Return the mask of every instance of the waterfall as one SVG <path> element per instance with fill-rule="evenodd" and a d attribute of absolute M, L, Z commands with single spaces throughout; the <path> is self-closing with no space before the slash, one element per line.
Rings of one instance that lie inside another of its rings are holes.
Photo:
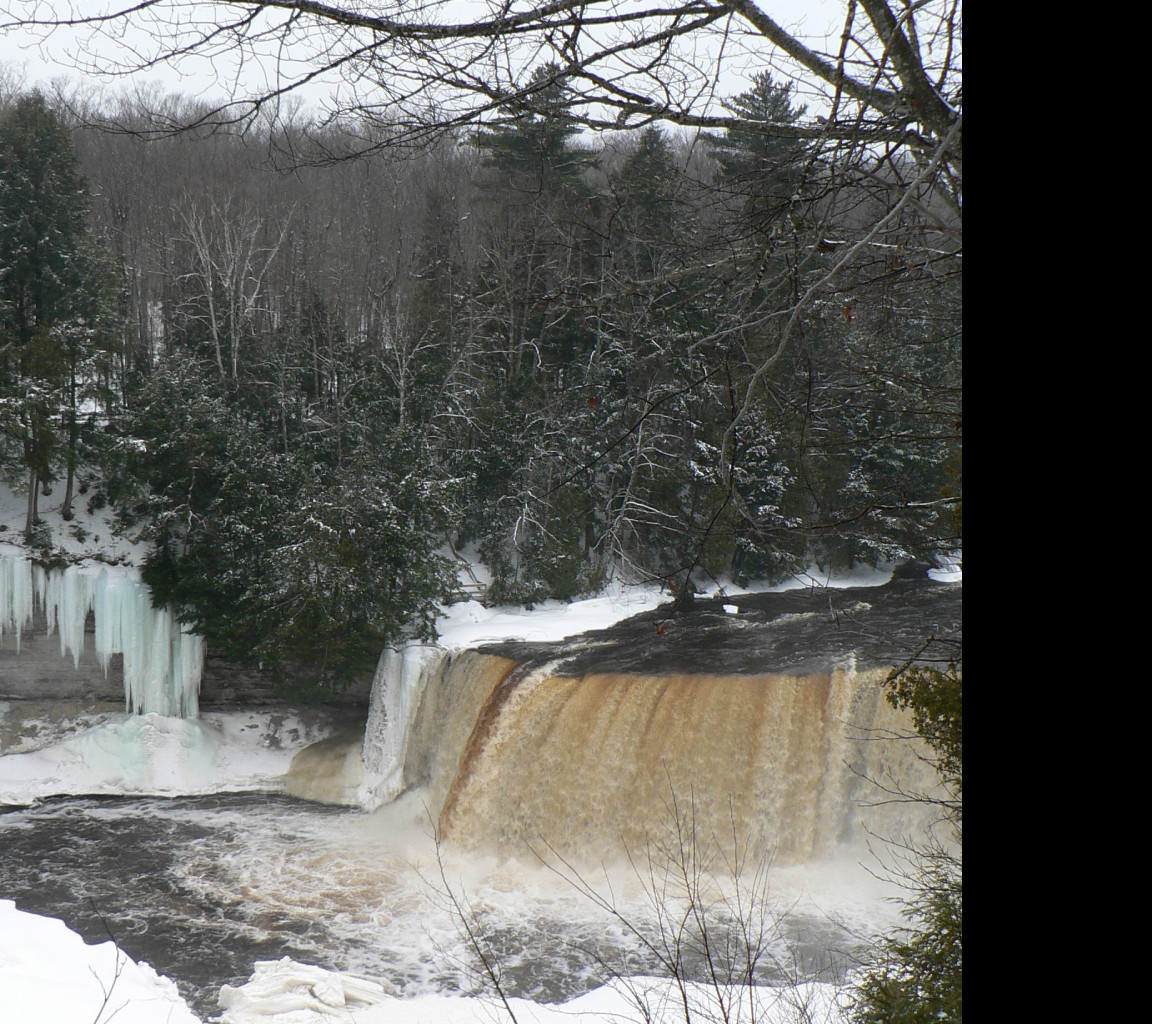
<path fill-rule="evenodd" d="M 91 611 L 95 622 L 95 653 L 106 674 L 113 654 L 122 655 L 126 707 L 130 712 L 194 718 L 198 715 L 198 692 L 204 657 L 203 639 L 190 633 L 174 619 L 171 609 L 153 607 L 150 593 L 134 568 L 89 564 L 47 569 L 31 561 L 17 548 L 0 549 L 0 641 L 7 632 L 13 634 L 18 652 L 22 633 L 33 626 L 37 609 L 44 615 L 48 632 L 59 635 L 61 657 L 71 656 L 76 666 L 84 649 L 86 618 Z"/>
<path fill-rule="evenodd" d="M 908 720 L 883 700 L 884 671 L 857 672 L 851 660 L 832 672 L 811 675 L 563 674 L 561 662 L 525 664 L 471 650 L 452 655 L 426 648 L 410 648 L 381 657 L 365 749 L 372 807 L 419 783 L 442 836 L 461 846 L 515 849 L 526 841 L 575 858 L 601 858 L 606 850 L 641 849 L 687 814 L 696 833 L 738 839 L 761 856 L 796 862 L 829 854 L 842 844 L 872 834 L 906 835 L 916 803 L 892 800 L 882 787 L 930 789 L 934 782 Z"/>

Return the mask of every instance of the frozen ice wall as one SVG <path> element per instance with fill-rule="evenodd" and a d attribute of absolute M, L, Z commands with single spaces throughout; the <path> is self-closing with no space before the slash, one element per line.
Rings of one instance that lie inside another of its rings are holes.
<path fill-rule="evenodd" d="M 363 748 L 364 780 L 360 786 L 359 800 L 366 809 L 374 809 L 396 798 L 407 786 L 404 769 L 414 716 L 429 680 L 441 670 L 450 653 L 433 645 L 412 644 L 399 650 L 386 648 L 380 657 L 375 674 Z"/>
<path fill-rule="evenodd" d="M 77 665 L 85 644 L 85 624 L 89 611 L 95 614 L 95 652 L 106 673 L 112 654 L 122 654 L 126 705 L 131 712 L 193 718 L 198 715 L 198 692 L 204 656 L 203 638 L 190 634 L 177 622 L 170 609 L 153 607 L 150 593 L 134 568 L 89 564 L 47 570 L 29 560 L 18 548 L 0 548 L 0 637 L 14 633 L 18 650 L 22 632 L 32 627 L 35 609 L 43 610 L 49 632 L 59 634 L 61 657 L 71 656 Z"/>

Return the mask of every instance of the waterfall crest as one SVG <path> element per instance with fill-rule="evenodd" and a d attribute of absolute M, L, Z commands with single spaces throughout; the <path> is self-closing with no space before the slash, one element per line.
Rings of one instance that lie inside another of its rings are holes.
<path fill-rule="evenodd" d="M 898 783 L 905 790 L 933 786 L 908 720 L 883 700 L 884 671 L 857 672 L 851 663 L 822 675 L 687 675 L 596 674 L 565 676 L 555 663 L 525 664 L 472 650 L 453 655 L 392 655 L 380 683 L 391 694 L 382 734 L 366 744 L 366 762 L 379 766 L 387 782 L 373 790 L 377 798 L 388 798 L 415 784 L 425 785 L 428 808 L 442 835 L 456 845 L 521 849 L 524 841 L 568 857 L 599 859 L 606 851 L 641 848 L 675 823 L 673 804 L 692 816 L 694 830 L 730 842 L 734 835 L 761 856 L 801 862 L 870 832 L 895 836 L 908 832 L 910 803 L 887 800 L 875 783 Z M 375 743 L 382 752 L 370 763 L 367 751 Z"/>
<path fill-rule="evenodd" d="M 150 592 L 133 568 L 87 564 L 48 569 L 34 563 L 17 549 L 0 550 L 0 640 L 6 632 L 14 635 L 18 651 L 22 633 L 33 626 L 37 610 L 44 615 L 48 632 L 59 635 L 61 657 L 71 656 L 76 666 L 85 646 L 85 622 L 90 611 L 95 616 L 95 653 L 106 674 L 113 654 L 122 655 L 126 708 L 133 713 L 195 718 L 198 713 L 199 686 L 204 660 L 204 641 L 179 624 L 169 608 L 153 608 Z"/>
<path fill-rule="evenodd" d="M 440 807 L 460 764 L 477 718 L 492 692 L 516 663 L 510 660 L 483 655 L 473 649 L 454 653 L 435 646 L 412 645 L 401 650 L 386 649 L 379 660 L 374 681 L 363 751 L 364 777 L 360 790 L 360 803 L 370 810 L 390 801 L 409 788 L 420 785 L 428 786 L 431 806 Z"/>

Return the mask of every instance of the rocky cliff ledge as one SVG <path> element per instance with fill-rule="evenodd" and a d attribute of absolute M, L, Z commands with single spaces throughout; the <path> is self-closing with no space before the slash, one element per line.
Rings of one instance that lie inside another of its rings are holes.
<path fill-rule="evenodd" d="M 483 646 L 482 650 L 523 664 L 560 658 L 556 672 L 577 677 L 590 672 L 646 674 L 758 674 L 768 672 L 798 675 L 829 671 L 853 656 L 860 671 L 901 665 L 931 637 L 937 639 L 928 656 L 947 662 L 962 638 L 962 583 L 942 583 L 927 578 L 927 566 L 916 564 L 901 569 L 887 584 L 879 587 L 807 588 L 774 593 L 748 594 L 730 598 L 695 599 L 687 609 L 676 611 L 672 603 L 633 617 L 604 630 L 592 631 L 557 645 L 508 642 Z"/>
<path fill-rule="evenodd" d="M 798 675 L 829 670 L 853 655 L 860 670 L 901 664 L 931 636 L 938 640 L 930 655 L 946 661 L 962 633 L 962 583 L 939 583 L 926 577 L 926 565 L 903 568 L 888 584 L 878 587 L 822 588 L 694 600 L 690 607 L 677 610 L 672 603 L 633 617 L 604 630 L 591 631 L 561 643 L 506 642 L 484 645 L 483 650 L 524 664 L 561 658 L 563 673 L 579 676 L 588 672 L 738 674 L 774 672 Z M 15 636 L 9 633 L 0 638 L 0 700 L 123 701 L 121 659 L 113 656 L 106 675 L 93 653 L 91 637 L 76 668 L 71 658 L 61 658 L 58 637 L 48 635 L 42 615 L 32 630 L 23 631 L 18 656 Z M 204 668 L 200 699 L 203 706 L 266 704 L 278 700 L 271 678 L 259 670 L 237 666 L 212 655 L 211 649 Z M 336 703 L 366 705 L 371 687 L 371 670 L 332 699 Z"/>

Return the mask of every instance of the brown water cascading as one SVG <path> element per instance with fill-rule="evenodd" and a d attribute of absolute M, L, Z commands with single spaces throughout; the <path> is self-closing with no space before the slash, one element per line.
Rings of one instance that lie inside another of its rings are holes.
<path fill-rule="evenodd" d="M 407 786 L 424 786 L 431 820 L 436 821 L 449 795 L 477 725 L 497 688 L 518 665 L 512 659 L 484 654 L 475 650 L 465 650 L 450 656 L 424 688 L 420 696 L 418 708 L 413 711 L 408 741 L 405 745 L 404 779 Z"/>
<path fill-rule="evenodd" d="M 439 830 L 451 842 L 469 847 L 495 846 L 511 853 L 527 843 L 581 859 L 598 859 L 657 840 L 674 825 L 677 811 L 690 813 L 697 834 L 748 840 L 759 855 L 793 862 L 829 853 L 847 839 L 862 838 L 861 818 L 868 813 L 871 771 L 886 771 L 887 741 L 902 730 L 894 721 L 875 732 L 884 715 L 880 672 L 859 674 L 849 669 L 821 675 L 659 675 L 589 674 L 579 678 L 553 674 L 546 665 L 531 671 L 521 667 L 508 671 L 489 692 L 456 761 L 456 771 L 440 805 Z M 470 685 L 449 672 L 443 685 L 456 693 Z M 901 754 L 898 758 L 915 767 L 918 759 Z"/>
<path fill-rule="evenodd" d="M 908 717 L 884 701 L 885 669 L 857 672 L 851 662 L 826 673 L 721 675 L 590 672 L 579 676 L 563 674 L 563 661 L 518 663 L 508 657 L 471 650 L 436 657 L 400 659 L 383 673 L 378 699 L 395 690 L 372 742 L 386 758 L 392 796 L 416 788 L 416 797 L 441 836 L 458 847 L 517 854 L 549 847 L 567 858 L 599 861 L 662 843 L 687 826 L 694 841 L 745 846 L 757 858 L 796 862 L 835 853 L 844 843 L 866 843 L 870 837 L 902 839 L 929 824 L 932 807 L 906 797 L 931 790 L 935 780 Z M 288 793 L 328 802 L 353 803 L 364 799 L 358 739 L 341 737 L 298 754 L 284 785 Z"/>

